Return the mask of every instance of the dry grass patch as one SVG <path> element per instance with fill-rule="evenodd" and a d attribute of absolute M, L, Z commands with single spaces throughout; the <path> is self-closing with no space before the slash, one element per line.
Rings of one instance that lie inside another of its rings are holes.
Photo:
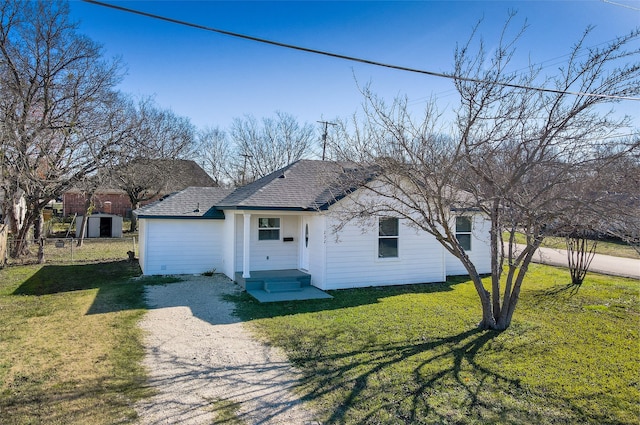
<path fill-rule="evenodd" d="M 81 247 L 76 247 L 77 239 L 54 238 L 46 239 L 44 247 L 44 257 L 46 263 L 51 264 L 94 263 L 99 261 L 103 262 L 120 261 L 128 258 L 127 251 L 133 251 L 135 246 L 137 251 L 137 236 L 128 234 L 125 238 L 85 238 Z M 33 264 L 37 263 L 38 246 L 31 245 L 29 254 L 17 259 L 9 258 L 9 263 L 15 265 Z"/>

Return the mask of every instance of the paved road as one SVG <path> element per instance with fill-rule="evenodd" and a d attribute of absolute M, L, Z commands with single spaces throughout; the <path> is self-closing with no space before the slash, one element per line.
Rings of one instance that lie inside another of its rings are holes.
<path fill-rule="evenodd" d="M 589 269 L 591 271 L 609 275 L 628 277 L 636 279 L 640 279 L 640 260 L 627 258 L 617 257 L 599 254 L 595 254 Z M 568 267 L 568 263 L 566 250 L 551 248 L 539 248 L 534 257 L 534 262 L 558 266 Z"/>

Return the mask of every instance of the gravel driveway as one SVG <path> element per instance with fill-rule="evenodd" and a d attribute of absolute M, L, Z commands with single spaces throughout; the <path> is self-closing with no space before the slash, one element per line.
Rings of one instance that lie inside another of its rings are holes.
<path fill-rule="evenodd" d="M 290 390 L 297 384 L 298 375 L 280 352 L 255 340 L 232 313 L 234 305 L 221 299 L 222 295 L 240 292 L 240 288 L 225 277 L 217 275 L 213 277 L 195 276 L 184 277 L 184 282 L 146 287 L 146 295 L 150 310 L 141 322 L 142 329 L 146 332 L 145 341 L 147 353 L 144 363 L 150 373 L 150 383 L 159 393 L 155 396 L 136 405 L 141 424 L 215 424 L 215 407 L 224 403 L 238 406 L 237 417 L 246 424 L 315 424 L 310 412 Z"/>

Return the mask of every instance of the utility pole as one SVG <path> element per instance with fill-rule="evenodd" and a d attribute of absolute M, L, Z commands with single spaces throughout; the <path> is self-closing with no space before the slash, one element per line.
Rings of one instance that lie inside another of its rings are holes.
<path fill-rule="evenodd" d="M 328 125 L 332 125 L 335 126 L 338 124 L 334 123 L 325 121 L 316 121 L 324 125 L 323 138 L 323 144 L 322 159 L 324 162 L 325 158 L 326 148 L 326 143 L 328 132 Z"/>
<path fill-rule="evenodd" d="M 243 171 L 242 174 L 242 184 L 244 187 L 245 183 L 246 169 L 247 164 L 247 160 L 248 158 L 252 158 L 252 155 L 245 153 L 244 153 L 240 155 L 244 157 Z"/>

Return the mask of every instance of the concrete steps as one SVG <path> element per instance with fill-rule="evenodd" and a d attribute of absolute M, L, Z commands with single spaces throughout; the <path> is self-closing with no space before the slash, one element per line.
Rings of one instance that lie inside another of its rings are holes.
<path fill-rule="evenodd" d="M 294 269 L 286 269 L 288 270 L 251 271 L 251 277 L 247 278 L 242 277 L 242 273 L 238 272 L 235 275 L 235 281 L 252 296 L 260 302 L 272 302 L 331 298 L 331 296 L 315 287 L 311 286 L 311 275 L 300 270 Z"/>
<path fill-rule="evenodd" d="M 264 281 L 263 286 L 264 290 L 269 293 L 292 292 L 297 292 L 302 291 L 302 285 L 300 281 L 296 279 L 289 279 L 285 280 L 270 280 Z"/>
<path fill-rule="evenodd" d="M 310 274 L 294 269 L 289 269 L 285 270 L 252 271 L 250 278 L 244 278 L 240 272 L 236 273 L 234 280 L 246 290 L 255 290 L 260 289 L 269 292 L 275 292 L 298 291 L 302 288 L 310 286 L 311 278 Z"/>

